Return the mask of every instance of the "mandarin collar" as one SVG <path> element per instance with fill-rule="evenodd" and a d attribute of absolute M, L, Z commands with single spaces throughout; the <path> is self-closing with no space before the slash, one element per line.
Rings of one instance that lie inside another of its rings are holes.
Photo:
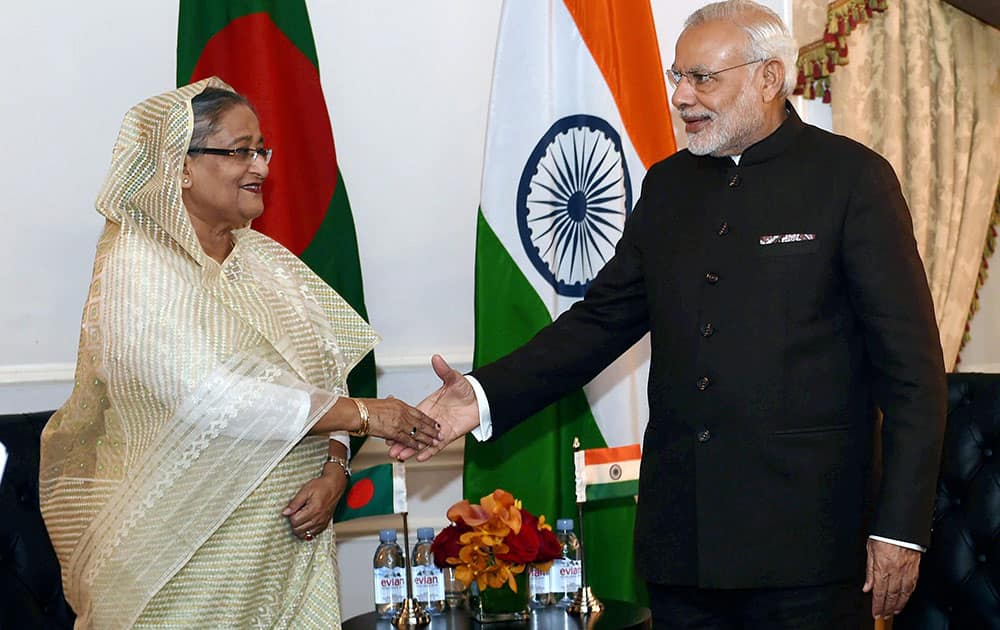
<path fill-rule="evenodd" d="M 786 100 L 785 104 L 786 118 L 777 129 L 768 136 L 747 148 L 742 152 L 739 164 L 740 167 L 752 165 L 767 161 L 779 155 L 789 148 L 805 126 L 790 102 Z M 706 156 L 720 167 L 736 167 L 734 160 L 729 156 L 715 158 Z"/>

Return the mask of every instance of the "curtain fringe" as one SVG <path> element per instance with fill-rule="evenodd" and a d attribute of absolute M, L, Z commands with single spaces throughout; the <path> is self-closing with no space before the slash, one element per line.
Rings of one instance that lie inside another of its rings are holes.
<path fill-rule="evenodd" d="M 827 6 L 827 27 L 822 39 L 817 40 L 800 48 L 797 63 L 798 76 L 796 87 L 793 94 L 802 96 L 807 99 L 822 98 L 823 103 L 829 103 L 831 98 L 829 78 L 838 65 L 846 65 L 848 61 L 848 51 L 847 38 L 855 28 L 871 19 L 876 12 L 884 12 L 887 8 L 888 0 L 836 0 Z"/>
<path fill-rule="evenodd" d="M 956 361 L 957 366 L 961 361 L 961 351 L 971 339 L 971 322 L 974 316 L 979 309 L 979 294 L 986 281 L 988 274 L 989 260 L 997 248 L 998 227 L 1000 223 L 1000 182 L 999 180 L 995 197 L 995 201 L 985 244 L 980 268 L 977 278 L 973 299 L 970 305 L 963 336 Z"/>

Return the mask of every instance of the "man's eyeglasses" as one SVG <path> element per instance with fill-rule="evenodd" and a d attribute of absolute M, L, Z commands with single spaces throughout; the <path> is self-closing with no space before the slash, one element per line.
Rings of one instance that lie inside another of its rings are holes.
<path fill-rule="evenodd" d="M 750 61 L 715 71 L 702 72 L 696 71 L 681 71 L 671 67 L 666 73 L 668 79 L 672 87 L 676 89 L 683 78 L 687 78 L 690 86 L 697 91 L 705 91 L 711 88 L 714 84 L 713 80 L 715 76 L 724 72 L 768 60 L 765 58 Z"/>
<path fill-rule="evenodd" d="M 242 162 L 250 163 L 256 161 L 258 157 L 262 157 L 265 164 L 269 163 L 272 157 L 273 149 L 267 148 L 258 148 L 246 147 L 234 149 L 230 149 L 199 147 L 192 147 L 188 149 L 188 153 L 217 155 L 233 157 Z"/>

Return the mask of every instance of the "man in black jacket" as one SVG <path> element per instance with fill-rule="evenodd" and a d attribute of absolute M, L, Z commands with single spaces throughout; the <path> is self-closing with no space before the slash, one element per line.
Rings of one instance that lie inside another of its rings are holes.
<path fill-rule="evenodd" d="M 858 628 L 864 619 L 862 590 L 872 593 L 872 615 L 885 617 L 901 610 L 916 582 L 921 549 L 927 545 L 945 414 L 945 375 L 933 307 L 906 205 L 891 165 L 864 146 L 802 123 L 786 99 L 794 83 L 795 46 L 784 24 L 770 10 L 745 0 L 705 6 L 687 20 L 668 76 L 675 87 L 672 100 L 685 123 L 689 147 L 650 168 L 639 201 L 612 258 L 592 283 L 585 297 L 520 349 L 464 378 L 437 356 L 432 362 L 444 385 L 421 406 L 457 437 L 471 431 L 494 436 L 591 379 L 644 334 L 651 332 L 650 416 L 644 439 L 636 529 L 638 569 L 647 581 L 656 627 Z M 872 498 L 873 438 L 881 426 L 881 479 Z M 413 454 L 394 446 L 392 453 L 405 458 Z"/>

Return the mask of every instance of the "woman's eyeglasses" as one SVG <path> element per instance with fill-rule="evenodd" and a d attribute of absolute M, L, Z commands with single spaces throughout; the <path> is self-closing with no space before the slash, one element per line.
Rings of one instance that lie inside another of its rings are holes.
<path fill-rule="evenodd" d="M 230 149 L 199 147 L 192 147 L 188 149 L 188 153 L 217 155 L 233 157 L 242 162 L 248 163 L 256 161 L 258 157 L 262 157 L 265 164 L 269 163 L 273 153 L 273 149 L 267 148 L 258 148 L 246 147 L 234 149 Z"/>

